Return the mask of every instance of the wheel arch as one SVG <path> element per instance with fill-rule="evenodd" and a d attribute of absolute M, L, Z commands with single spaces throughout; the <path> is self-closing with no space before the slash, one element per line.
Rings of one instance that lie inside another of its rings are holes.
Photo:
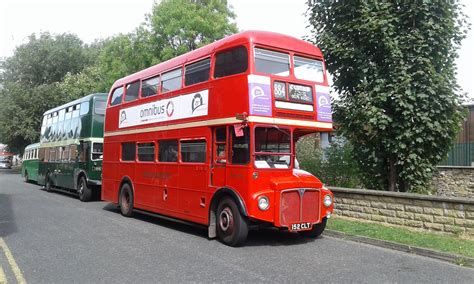
<path fill-rule="evenodd" d="M 74 190 L 78 190 L 79 179 L 83 176 L 85 177 L 87 184 L 88 178 L 86 172 L 82 169 L 75 169 L 74 174 Z"/>
<path fill-rule="evenodd" d="M 209 208 L 209 215 L 208 238 L 215 238 L 217 234 L 216 231 L 216 213 L 219 202 L 221 199 L 227 196 L 232 198 L 235 202 L 240 212 L 244 217 L 248 217 L 247 209 L 243 200 L 239 194 L 234 190 L 228 187 L 224 187 L 217 190 L 211 198 L 211 202 Z"/>
<path fill-rule="evenodd" d="M 128 176 L 123 176 L 121 179 L 118 190 L 117 195 L 117 203 L 119 202 L 120 198 L 121 191 L 122 187 L 125 183 L 129 184 L 129 185 L 131 188 L 133 196 L 135 196 L 135 193 L 133 183 L 130 177 Z M 133 201 L 135 201 L 134 199 Z"/>

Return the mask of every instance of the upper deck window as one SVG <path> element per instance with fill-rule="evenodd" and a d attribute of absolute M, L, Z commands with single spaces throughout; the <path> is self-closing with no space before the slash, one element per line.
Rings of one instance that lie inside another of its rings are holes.
<path fill-rule="evenodd" d="M 186 86 L 195 84 L 209 80 L 210 68 L 210 58 L 205 59 L 185 66 L 185 84 Z"/>
<path fill-rule="evenodd" d="M 143 97 L 147 97 L 155 95 L 158 93 L 158 89 L 160 81 L 160 77 L 158 76 L 151 78 L 146 80 L 142 82 L 142 92 L 141 96 Z"/>
<path fill-rule="evenodd" d="M 106 102 L 103 100 L 96 100 L 95 102 L 94 109 L 94 113 L 100 115 L 104 115 L 105 113 Z"/>
<path fill-rule="evenodd" d="M 322 61 L 318 60 L 311 59 L 298 56 L 294 56 L 294 70 L 296 78 L 300 79 L 318 82 L 324 82 L 323 65 Z"/>
<path fill-rule="evenodd" d="M 124 92 L 123 87 L 119 87 L 113 91 L 111 100 L 110 105 L 112 106 L 120 104 L 122 100 L 123 92 Z"/>
<path fill-rule="evenodd" d="M 257 72 L 282 76 L 289 76 L 290 65 L 289 58 L 289 54 L 259 48 L 255 48 L 255 67 Z"/>
<path fill-rule="evenodd" d="M 138 99 L 138 97 L 140 86 L 140 81 L 139 81 L 129 84 L 128 83 L 126 89 L 125 100 L 126 102 L 131 101 Z"/>
<path fill-rule="evenodd" d="M 166 92 L 176 90 L 180 88 L 181 88 L 182 82 L 182 70 L 183 69 L 179 68 L 163 74 L 162 77 L 162 92 Z"/>
<path fill-rule="evenodd" d="M 248 67 L 248 56 L 247 49 L 243 46 L 239 46 L 229 50 L 221 52 L 216 54 L 214 74 L 214 77 L 217 78 L 228 76 L 245 72 Z"/>

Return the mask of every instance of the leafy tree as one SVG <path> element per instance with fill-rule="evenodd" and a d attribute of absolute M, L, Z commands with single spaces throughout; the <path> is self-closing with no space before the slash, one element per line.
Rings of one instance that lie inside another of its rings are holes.
<path fill-rule="evenodd" d="M 334 75 L 334 87 L 340 94 L 340 98 L 334 105 L 335 118 L 342 134 L 354 144 L 353 154 L 358 162 L 367 187 L 397 191 L 417 190 L 429 180 L 435 166 L 446 154 L 454 136 L 458 132 L 463 113 L 460 105 L 461 99 L 455 77 L 456 51 L 465 35 L 467 24 L 458 1 L 357 1 L 311 1 L 308 12 L 313 31 L 312 41 L 320 47 L 325 54 L 328 71 Z"/>
<path fill-rule="evenodd" d="M 77 73 L 90 63 L 91 59 L 83 45 L 82 41 L 76 36 L 71 34 L 62 34 L 54 36 L 48 33 L 41 33 L 37 38 L 35 34 L 30 35 L 27 43 L 17 47 L 13 56 L 6 59 L 4 69 L 3 80 L 13 82 L 18 82 L 24 85 L 35 86 L 43 84 L 48 84 L 60 81 L 67 72 Z"/>
<path fill-rule="evenodd" d="M 0 132 L 1 142 L 7 144 L 12 151 L 21 152 L 26 145 L 37 141 L 39 134 L 42 115 L 46 110 L 66 102 L 72 97 L 61 92 L 58 82 L 62 80 L 66 74 L 76 74 L 89 64 L 94 61 L 94 49 L 84 46 L 81 40 L 74 35 L 64 34 L 54 36 L 47 33 L 43 33 L 38 37 L 31 35 L 27 43 L 20 46 L 16 49 L 13 56 L 6 59 L 1 63 L 0 86 Z"/>
<path fill-rule="evenodd" d="M 166 60 L 222 38 L 226 36 L 237 32 L 237 26 L 230 21 L 235 18 L 235 15 L 227 4 L 227 0 L 164 0 L 155 4 L 151 14 L 148 16 L 147 23 L 151 30 L 153 37 L 154 45 L 159 53 L 156 54 L 160 60 Z"/>

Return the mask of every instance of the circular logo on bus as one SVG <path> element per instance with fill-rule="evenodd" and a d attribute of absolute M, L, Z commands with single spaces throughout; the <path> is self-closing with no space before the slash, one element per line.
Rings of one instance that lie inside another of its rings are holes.
<path fill-rule="evenodd" d="M 166 113 L 168 117 L 171 117 L 173 115 L 174 111 L 174 105 L 172 101 L 169 101 L 166 108 Z"/>

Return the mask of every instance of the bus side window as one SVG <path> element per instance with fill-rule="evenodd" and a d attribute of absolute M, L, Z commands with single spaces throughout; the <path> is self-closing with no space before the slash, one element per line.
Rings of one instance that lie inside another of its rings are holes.
<path fill-rule="evenodd" d="M 110 105 L 112 106 L 120 104 L 122 100 L 123 92 L 123 87 L 118 87 L 120 88 L 117 88 L 113 91 L 111 100 Z"/>
<path fill-rule="evenodd" d="M 136 152 L 136 143 L 134 142 L 125 142 L 127 143 L 122 143 L 121 160 L 124 161 L 133 161 L 135 160 Z"/>
<path fill-rule="evenodd" d="M 160 140 L 159 143 L 159 153 L 158 160 L 161 162 L 177 162 L 178 158 L 178 141 L 176 140 Z"/>
<path fill-rule="evenodd" d="M 166 92 L 176 90 L 181 88 L 182 82 L 182 70 L 183 69 L 180 68 L 173 70 L 163 74 L 162 77 L 162 82 L 161 89 L 162 87 L 162 92 Z"/>
<path fill-rule="evenodd" d="M 205 59 L 185 66 L 185 85 L 187 86 L 195 84 L 209 80 L 210 68 L 210 58 Z"/>
<path fill-rule="evenodd" d="M 249 129 L 250 128 L 246 127 L 243 129 L 244 135 L 237 137 L 235 133 L 235 125 L 232 129 L 232 149 L 231 158 L 232 164 L 248 164 L 250 160 L 250 148 Z"/>
<path fill-rule="evenodd" d="M 181 158 L 182 162 L 197 163 L 205 163 L 206 161 L 206 140 L 200 139 L 202 140 L 197 140 L 181 141 Z"/>
<path fill-rule="evenodd" d="M 126 102 L 131 101 L 138 99 L 139 92 L 140 88 L 140 81 L 139 81 L 129 84 L 128 83 L 126 87 L 125 100 Z"/>
<path fill-rule="evenodd" d="M 215 66 L 214 73 L 214 78 L 218 78 L 232 75 L 242 73 L 246 71 L 248 67 L 248 56 L 247 49 L 243 46 L 239 46 L 226 51 L 224 51 L 216 54 Z"/>
<path fill-rule="evenodd" d="M 158 90 L 160 82 L 160 78 L 159 76 L 155 76 L 155 77 L 148 79 L 142 82 L 142 86 L 141 95 L 143 97 L 147 97 L 152 96 L 158 94 Z"/>

